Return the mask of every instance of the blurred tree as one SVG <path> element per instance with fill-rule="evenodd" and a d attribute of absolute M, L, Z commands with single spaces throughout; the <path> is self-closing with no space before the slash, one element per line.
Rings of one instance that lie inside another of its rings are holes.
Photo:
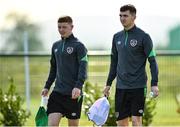
<path fill-rule="evenodd" d="M 40 51 L 44 50 L 44 48 L 41 40 L 39 34 L 40 28 L 36 25 L 30 22 L 29 18 L 27 15 L 19 14 L 15 12 L 11 12 L 13 13 L 9 13 L 6 18 L 6 23 L 7 21 L 8 26 L 7 26 L 3 29 L 0 30 L 0 31 L 3 36 L 3 38 L 5 42 L 1 50 L 1 51 L 6 52 L 10 52 L 23 51 L 24 49 L 23 38 L 24 40 L 24 33 L 25 31 L 28 33 L 29 51 Z"/>

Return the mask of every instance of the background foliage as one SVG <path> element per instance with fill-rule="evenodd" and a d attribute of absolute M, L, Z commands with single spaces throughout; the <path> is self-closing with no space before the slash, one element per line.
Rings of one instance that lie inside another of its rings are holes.
<path fill-rule="evenodd" d="M 20 126 L 25 125 L 25 123 L 29 117 L 30 116 L 30 112 L 22 108 L 22 104 L 25 102 L 23 100 L 17 92 L 16 94 L 16 88 L 14 84 L 13 83 L 13 79 L 9 79 L 10 83 L 10 85 L 8 91 L 4 93 L 2 89 L 0 87 L 0 125 L 9 126 Z"/>

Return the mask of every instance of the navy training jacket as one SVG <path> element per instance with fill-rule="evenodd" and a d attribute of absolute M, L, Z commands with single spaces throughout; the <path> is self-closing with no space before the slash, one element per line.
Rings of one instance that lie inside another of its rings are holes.
<path fill-rule="evenodd" d="M 151 76 L 152 77 L 151 82 L 151 86 L 156 86 L 158 81 L 158 67 L 156 62 L 155 55 L 156 55 L 153 49 L 153 44 L 151 39 L 149 35 L 139 28 L 135 26 L 134 27 L 127 31 L 123 30 L 115 34 L 113 37 L 112 47 L 111 62 L 109 74 L 107 81 L 107 85 L 111 86 L 113 80 L 117 77 L 117 80 L 116 87 L 120 89 L 127 89 L 142 88 L 146 87 L 147 81 L 147 75 L 145 70 L 146 62 L 147 58 L 150 64 Z"/>
<path fill-rule="evenodd" d="M 50 89 L 50 88 L 54 81 L 55 79 L 55 86 L 53 90 L 54 91 L 58 92 L 64 95 L 71 95 L 72 93 L 72 89 L 76 87 L 77 88 L 82 89 L 82 87 L 87 77 L 87 49 L 77 38 L 76 39 L 72 33 L 68 38 L 64 39 L 62 39 L 54 43 L 52 47 L 52 51 L 50 63 L 51 66 L 50 69 L 48 80 L 47 80 L 44 88 Z"/>

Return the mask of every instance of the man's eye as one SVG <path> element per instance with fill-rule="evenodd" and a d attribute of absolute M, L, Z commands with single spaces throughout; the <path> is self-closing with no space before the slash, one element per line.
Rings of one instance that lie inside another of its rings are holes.
<path fill-rule="evenodd" d="M 128 17 L 128 15 L 121 15 L 120 13 L 120 17 Z"/>
<path fill-rule="evenodd" d="M 68 27 L 65 26 L 58 26 L 59 29 L 64 29 Z"/>

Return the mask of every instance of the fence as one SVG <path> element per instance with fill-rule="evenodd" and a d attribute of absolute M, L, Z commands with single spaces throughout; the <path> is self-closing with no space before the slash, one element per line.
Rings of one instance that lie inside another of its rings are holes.
<path fill-rule="evenodd" d="M 50 55 L 46 54 L 30 54 L 26 55 L 22 54 L 0 54 L 0 86 L 3 90 L 7 90 L 8 82 L 8 77 L 12 77 L 17 88 L 17 90 L 21 95 L 25 97 L 25 82 L 24 57 L 28 57 L 29 59 L 30 86 L 30 94 L 31 100 L 34 100 L 39 97 L 42 89 L 47 78 L 49 71 L 49 65 Z M 180 125 L 180 114 L 176 113 L 177 105 L 175 99 L 175 95 L 180 92 L 180 84 L 179 86 L 180 80 L 179 76 L 180 68 L 180 51 L 165 52 L 167 51 L 159 51 L 157 54 L 157 60 L 159 67 L 159 83 L 160 95 L 158 99 L 157 111 L 156 118 L 159 119 L 153 122 L 154 125 Z M 110 58 L 109 52 L 90 52 L 88 57 L 89 61 L 88 66 L 88 78 L 87 80 L 98 85 L 101 85 L 103 90 L 109 70 Z M 146 67 L 148 74 L 148 85 L 149 87 L 151 77 L 148 63 Z M 31 102 L 31 109 L 35 108 L 32 101 Z M 115 91 L 113 87 L 112 93 Z M 115 81 L 112 83 L 115 84 Z"/>

